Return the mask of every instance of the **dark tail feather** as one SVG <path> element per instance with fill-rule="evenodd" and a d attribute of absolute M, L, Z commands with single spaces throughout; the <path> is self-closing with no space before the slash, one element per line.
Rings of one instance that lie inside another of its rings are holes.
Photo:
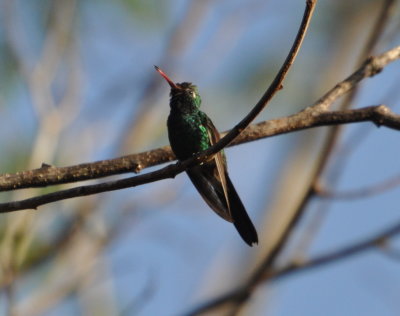
<path fill-rule="evenodd" d="M 207 169 L 207 166 L 200 166 L 203 168 L 196 167 L 192 169 L 187 171 L 188 176 L 202 197 L 205 201 L 211 208 L 215 212 L 220 216 L 229 222 L 233 221 L 228 211 L 225 199 L 221 185 L 219 181 L 214 178 L 214 173 L 213 169 Z"/>
<path fill-rule="evenodd" d="M 187 171 L 190 179 L 205 201 L 216 213 L 226 220 L 233 223 L 243 240 L 250 246 L 255 243 L 258 244 L 258 238 L 257 233 L 230 179 L 228 174 L 225 173 L 226 182 L 230 208 L 230 212 L 227 208 L 225 197 L 220 181 L 215 178 L 214 165 L 195 167 Z"/>
<path fill-rule="evenodd" d="M 228 188 L 229 202 L 234 225 L 240 235 L 245 242 L 251 247 L 254 243 L 258 245 L 258 237 L 257 232 L 246 211 L 244 206 L 239 197 L 227 173 L 226 175 L 226 180 Z"/>

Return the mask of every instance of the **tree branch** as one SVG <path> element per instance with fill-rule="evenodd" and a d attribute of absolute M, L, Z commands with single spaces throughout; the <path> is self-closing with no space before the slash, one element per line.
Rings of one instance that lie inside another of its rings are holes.
<path fill-rule="evenodd" d="M 258 139 L 287 133 L 321 126 L 359 122 L 372 122 L 379 126 L 385 126 L 393 129 L 400 130 L 400 115 L 396 115 L 387 107 L 382 105 L 352 110 L 334 111 L 326 111 L 319 109 L 312 111 L 302 111 L 294 115 L 290 116 L 263 122 L 249 127 L 246 131 L 244 135 L 251 139 Z M 169 178 L 173 178 L 197 162 L 193 158 L 181 163 L 171 164 L 158 170 L 129 178 L 90 185 L 76 187 L 18 201 L 4 203 L 0 203 L 0 213 L 3 213 L 26 209 L 35 209 L 42 205 L 62 200 L 81 196 L 85 196 L 110 191 L 133 187 Z M 244 141 L 242 139 L 235 144 Z"/>
<path fill-rule="evenodd" d="M 0 191 L 6 191 L 27 188 L 38 187 L 75 182 L 94 179 L 119 174 L 131 172 L 137 173 L 143 169 L 171 161 L 175 158 L 169 146 L 165 146 L 160 148 L 140 153 L 113 159 L 81 164 L 73 166 L 59 168 L 45 165 L 37 169 L 19 172 L 12 174 L 7 173 L 0 176 Z M 339 83 L 315 103 L 310 107 L 306 108 L 303 112 L 307 112 L 311 115 L 308 119 L 312 120 L 312 116 L 316 113 L 321 113 L 329 108 L 332 103 L 352 89 L 363 79 L 374 75 L 379 72 L 390 63 L 400 58 L 400 46 L 398 46 L 378 56 L 368 58 L 358 70 L 346 79 Z M 300 121 L 298 116 L 300 113 L 284 118 L 264 122 L 247 127 L 237 138 L 227 146 L 235 145 L 305 128 L 313 127 L 303 123 L 303 128 L 296 125 L 301 121 L 308 120 L 303 118 Z M 389 110 L 388 115 L 380 117 L 386 121 L 381 124 L 388 127 L 398 129 L 396 116 Z M 243 126 L 239 123 L 232 135 L 236 135 Z M 340 123 L 348 123 L 349 121 L 344 120 Z M 359 115 L 363 113 L 358 113 L 357 119 L 360 119 Z M 340 122 L 332 122 L 332 124 L 337 124 Z"/>
<path fill-rule="evenodd" d="M 142 169 L 160 164 L 174 160 L 175 158 L 169 146 L 165 146 L 160 148 L 136 154 L 129 155 L 113 159 L 81 164 L 65 167 L 56 167 L 43 164 L 41 168 L 19 172 L 12 174 L 7 173 L 0 176 L 0 191 L 7 191 L 26 188 L 44 187 L 48 186 L 95 179 L 130 172 L 138 173 Z"/>

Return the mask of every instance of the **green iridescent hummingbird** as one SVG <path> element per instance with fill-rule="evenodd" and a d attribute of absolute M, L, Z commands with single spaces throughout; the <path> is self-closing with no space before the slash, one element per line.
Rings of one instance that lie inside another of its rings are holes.
<path fill-rule="evenodd" d="M 159 68 L 155 66 L 160 75 L 167 81 L 171 88 L 170 95 L 170 112 L 167 123 L 169 140 L 172 149 L 177 158 L 182 161 L 187 159 L 200 152 L 205 150 L 217 142 L 220 138 L 219 133 L 210 119 L 204 112 L 200 111 L 201 99 L 196 86 L 189 82 L 175 83 Z M 224 219 L 233 223 L 240 235 L 247 244 L 251 246 L 258 241 L 257 233 L 229 177 L 227 170 L 226 158 L 223 152 L 219 152 L 206 162 L 202 164 L 189 169 L 187 173 L 190 179 L 207 204 L 220 216 Z"/>

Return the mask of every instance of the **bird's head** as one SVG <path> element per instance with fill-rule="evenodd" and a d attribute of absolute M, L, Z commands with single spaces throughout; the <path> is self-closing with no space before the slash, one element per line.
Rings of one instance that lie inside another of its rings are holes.
<path fill-rule="evenodd" d="M 187 82 L 179 83 L 174 83 L 159 67 L 155 66 L 155 68 L 171 87 L 170 96 L 170 103 L 171 109 L 181 110 L 179 111 L 186 112 L 196 110 L 198 110 L 201 104 L 201 99 L 197 87 L 191 83 Z"/>

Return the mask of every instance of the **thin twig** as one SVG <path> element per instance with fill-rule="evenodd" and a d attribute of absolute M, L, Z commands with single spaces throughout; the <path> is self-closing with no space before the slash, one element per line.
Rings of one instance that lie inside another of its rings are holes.
<path fill-rule="evenodd" d="M 293 273 L 302 272 L 322 265 L 334 263 L 335 262 L 358 254 L 363 251 L 369 250 L 378 246 L 388 239 L 400 234 L 400 223 L 396 223 L 395 225 L 389 227 L 374 235 L 359 242 L 354 243 L 341 249 L 322 255 L 301 263 L 294 263 L 272 272 L 271 274 L 264 276 L 264 280 L 275 280 Z"/>
<path fill-rule="evenodd" d="M 370 197 L 374 195 L 381 194 L 387 191 L 395 188 L 400 185 L 400 175 L 398 174 L 394 176 L 379 183 L 370 186 L 357 189 L 348 190 L 344 191 L 333 191 L 319 185 L 315 188 L 315 193 L 318 197 L 326 199 L 341 199 L 339 200 L 348 199 L 358 199 L 368 197 Z"/>

